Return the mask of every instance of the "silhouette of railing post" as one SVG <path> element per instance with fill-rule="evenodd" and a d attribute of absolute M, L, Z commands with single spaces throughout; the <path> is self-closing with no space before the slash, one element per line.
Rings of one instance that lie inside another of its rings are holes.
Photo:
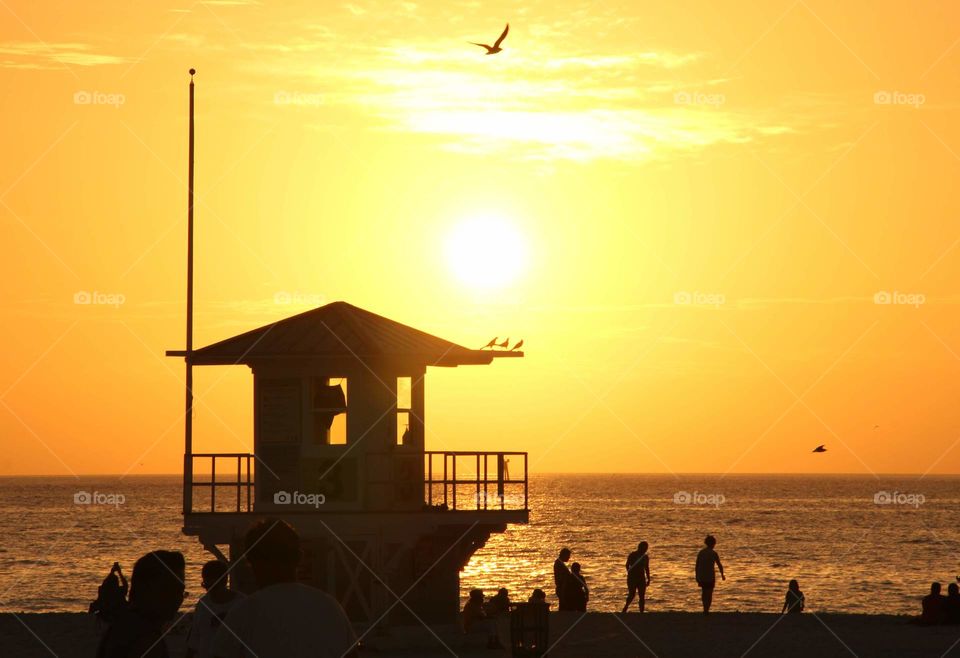
<path fill-rule="evenodd" d="M 217 455 L 213 455 L 211 459 L 211 511 L 216 512 L 215 497 L 217 485 L 216 476 L 216 467 Z"/>
<path fill-rule="evenodd" d="M 427 483 L 428 499 L 428 505 L 432 510 L 433 504 L 432 502 L 433 498 L 433 460 L 432 455 L 427 454 L 428 466 L 428 479 Z"/>
<path fill-rule="evenodd" d="M 504 454 L 497 454 L 497 493 L 501 508 L 504 509 L 505 496 L 504 485 Z"/>

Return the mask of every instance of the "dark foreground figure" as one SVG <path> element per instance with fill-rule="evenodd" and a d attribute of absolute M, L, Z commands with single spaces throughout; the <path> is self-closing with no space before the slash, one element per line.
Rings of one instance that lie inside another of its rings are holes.
<path fill-rule="evenodd" d="M 695 567 L 696 582 L 701 589 L 701 596 L 704 615 L 708 614 L 712 604 L 714 590 L 716 585 L 715 566 L 719 571 L 721 579 L 725 580 L 724 570 L 718 554 L 714 549 L 717 540 L 711 534 L 704 539 L 705 546 L 698 554 Z"/>
<path fill-rule="evenodd" d="M 146 554 L 135 563 L 131 577 L 129 603 L 114 614 L 108 629 L 101 640 L 97 653 L 97 658 L 168 658 L 169 654 L 164 639 L 164 627 L 175 617 L 184 598 L 184 578 L 185 562 L 182 553 L 160 550 Z"/>
<path fill-rule="evenodd" d="M 342 606 L 331 596 L 320 590 L 296 581 L 296 572 L 300 557 L 300 538 L 293 528 L 281 520 L 265 519 L 251 528 L 245 538 L 245 555 L 254 573 L 259 590 L 237 602 L 231 609 L 213 639 L 211 653 L 217 658 L 351 658 L 357 655 L 357 638 Z"/>

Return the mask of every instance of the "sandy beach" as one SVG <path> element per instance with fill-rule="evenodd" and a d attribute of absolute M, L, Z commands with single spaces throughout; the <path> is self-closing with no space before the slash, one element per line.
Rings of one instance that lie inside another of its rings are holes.
<path fill-rule="evenodd" d="M 614 658 L 652 656 L 661 658 L 766 656 L 803 657 L 863 656 L 900 658 L 960 655 L 960 626 L 924 628 L 914 625 L 904 616 L 809 614 L 786 618 L 773 614 L 741 613 L 717 613 L 706 619 L 695 613 L 658 613 L 621 615 L 601 612 L 583 614 L 557 612 L 550 615 L 550 656 L 557 658 Z M 96 644 L 95 620 L 83 613 L 0 614 L 0 645 L 4 657 L 58 656 L 66 658 L 94 656 Z M 509 652 L 486 649 L 486 637 L 481 633 L 462 636 L 453 625 L 432 627 L 432 632 L 421 626 L 399 627 L 366 636 L 363 656 L 451 656 L 505 658 Z M 167 635 L 172 657 L 182 657 L 186 625 Z"/>

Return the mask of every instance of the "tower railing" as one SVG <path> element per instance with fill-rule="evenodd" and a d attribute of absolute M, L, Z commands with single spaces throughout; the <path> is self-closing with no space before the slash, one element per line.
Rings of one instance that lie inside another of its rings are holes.
<path fill-rule="evenodd" d="M 392 473 L 381 479 L 366 479 L 366 484 L 392 487 L 418 487 L 418 480 L 423 486 L 423 511 L 528 511 L 528 454 L 524 452 L 468 451 L 423 451 L 423 478 L 417 471 L 401 477 Z M 193 473 L 185 475 L 184 487 L 193 494 L 191 508 L 186 513 L 247 513 L 254 512 L 256 455 L 249 453 L 193 453 L 189 457 Z M 389 457 L 397 453 L 373 453 L 368 457 Z M 410 492 L 415 502 L 417 494 L 415 489 Z"/>
<path fill-rule="evenodd" d="M 424 451 L 426 503 L 430 509 L 463 510 L 529 510 L 527 452 L 459 451 Z"/>
<path fill-rule="evenodd" d="M 253 512 L 254 469 L 255 455 L 248 453 L 193 453 L 190 457 L 193 466 L 191 483 L 184 482 L 185 487 L 190 487 L 191 493 L 197 493 L 194 489 L 199 489 L 202 495 L 199 499 L 194 495 L 192 507 L 196 507 L 205 497 L 209 498 L 209 512 Z M 227 490 L 219 496 L 222 509 L 218 509 L 218 491 Z M 203 461 L 207 461 L 208 470 L 202 469 Z M 225 500 L 231 501 L 227 507 L 223 504 Z M 209 477 L 205 480 L 197 480 L 198 477 Z M 198 510 L 190 509 L 192 513 Z"/>

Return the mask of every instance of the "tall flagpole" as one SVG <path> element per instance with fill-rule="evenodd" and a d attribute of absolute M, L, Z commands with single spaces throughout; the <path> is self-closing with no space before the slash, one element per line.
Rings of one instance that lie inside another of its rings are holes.
<path fill-rule="evenodd" d="M 184 515 L 192 513 L 193 473 L 192 446 L 193 388 L 193 279 L 194 187 L 194 79 L 195 69 L 191 68 L 189 72 L 191 77 L 189 87 L 189 135 L 188 158 L 188 226 L 187 249 L 186 351 L 185 404 L 185 439 L 183 509 Z"/>

